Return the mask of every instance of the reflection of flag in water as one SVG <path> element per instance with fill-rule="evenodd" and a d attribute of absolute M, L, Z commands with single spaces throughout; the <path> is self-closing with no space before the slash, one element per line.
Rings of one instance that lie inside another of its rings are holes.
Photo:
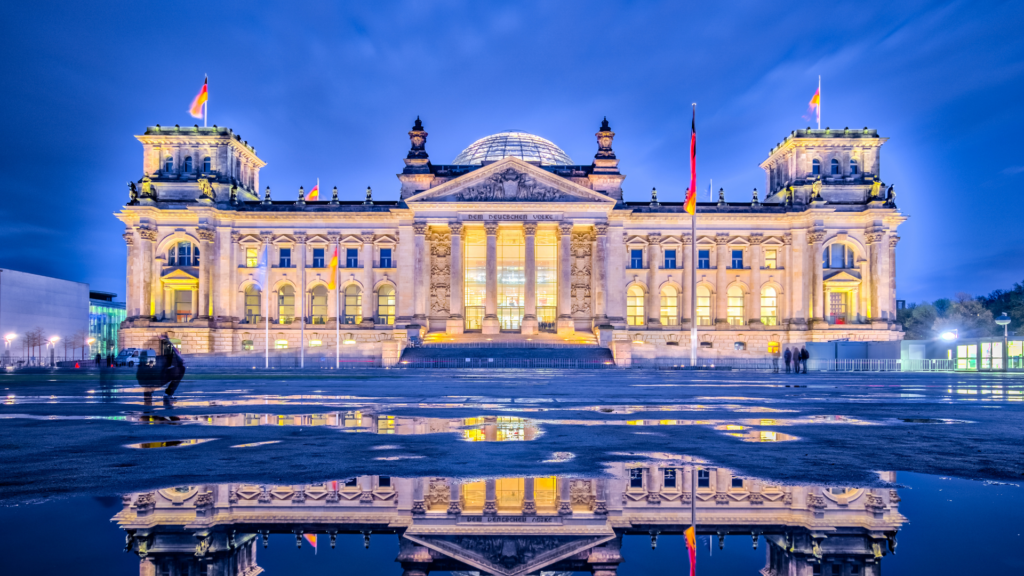
<path fill-rule="evenodd" d="M 690 561 L 690 575 L 695 576 L 696 564 L 696 547 L 695 530 L 693 525 L 685 530 L 684 534 Z"/>
<path fill-rule="evenodd" d="M 303 534 L 304 538 L 309 542 L 311 546 L 313 546 L 315 553 L 317 552 L 317 534 Z"/>

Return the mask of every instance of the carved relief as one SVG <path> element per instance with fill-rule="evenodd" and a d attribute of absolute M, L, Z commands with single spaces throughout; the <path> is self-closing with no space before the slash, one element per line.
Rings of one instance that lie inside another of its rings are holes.
<path fill-rule="evenodd" d="M 450 503 L 451 488 L 448 482 L 442 478 L 430 479 L 428 490 L 426 497 L 426 501 L 430 509 L 447 509 Z"/>
<path fill-rule="evenodd" d="M 455 195 L 457 200 L 464 201 L 574 201 L 579 199 L 552 187 L 539 183 L 531 176 L 511 168 L 507 169 L 488 178 L 479 184 L 465 188 Z"/>
<path fill-rule="evenodd" d="M 592 249 L 595 235 L 590 231 L 578 231 L 572 233 L 570 242 L 571 250 L 570 258 L 571 272 L 571 312 L 572 316 L 587 317 L 591 315 L 592 307 L 591 281 L 592 273 Z"/>
<path fill-rule="evenodd" d="M 592 481 L 577 479 L 570 482 L 570 501 L 572 506 L 577 507 L 584 507 L 590 511 L 594 506 L 595 498 L 592 493 Z"/>
<path fill-rule="evenodd" d="M 451 266 L 450 262 L 451 248 L 451 231 L 442 229 L 432 231 L 427 235 L 430 251 L 430 315 L 448 315 L 450 310 L 450 292 Z"/>

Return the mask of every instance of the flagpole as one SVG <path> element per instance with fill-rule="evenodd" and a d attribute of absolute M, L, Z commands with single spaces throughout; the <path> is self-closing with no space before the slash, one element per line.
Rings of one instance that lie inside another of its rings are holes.
<path fill-rule="evenodd" d="M 206 88 L 207 94 L 206 102 L 204 104 L 204 128 L 207 127 L 208 105 L 209 98 L 208 83 L 208 74 L 205 79 Z"/>
<path fill-rule="evenodd" d="M 340 317 L 341 313 L 340 306 L 340 293 L 339 270 L 336 264 L 334 276 L 336 299 L 336 369 L 340 369 Z M 335 257 L 336 259 L 338 250 L 336 246 L 335 251 Z"/>
<path fill-rule="evenodd" d="M 696 464 L 692 468 L 691 493 L 691 527 L 693 531 L 694 542 L 696 545 L 696 510 L 698 473 Z"/>
<path fill-rule="evenodd" d="M 819 131 L 820 129 L 821 120 L 820 122 L 821 114 L 821 76 L 819 75 L 818 97 L 817 116 L 817 127 Z"/>
<path fill-rule="evenodd" d="M 691 264 L 690 271 L 691 277 L 690 304 L 691 332 L 690 336 L 691 344 L 691 369 L 695 369 L 697 365 L 697 349 L 698 345 L 697 340 L 698 335 L 697 330 L 698 319 L 696 315 L 696 300 L 697 296 L 696 291 L 696 269 L 698 264 L 697 253 L 696 222 L 696 202 L 694 202 L 693 213 L 691 216 Z M 696 104 L 693 103 L 693 112 L 695 117 Z M 694 157 L 690 162 L 696 162 Z M 695 181 L 691 186 L 696 187 Z M 696 190 L 694 189 L 694 196 L 696 196 Z"/>
<path fill-rule="evenodd" d="M 269 370 L 269 284 L 269 242 L 265 242 L 265 248 L 263 277 L 264 285 L 264 294 L 265 306 L 264 310 L 265 328 L 265 368 Z"/>

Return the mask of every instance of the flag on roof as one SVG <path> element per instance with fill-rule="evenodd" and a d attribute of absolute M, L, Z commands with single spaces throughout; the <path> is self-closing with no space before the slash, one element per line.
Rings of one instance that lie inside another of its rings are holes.
<path fill-rule="evenodd" d="M 691 127 L 690 158 L 690 183 L 684 205 L 684 209 L 691 215 L 695 215 L 696 207 L 696 140 L 695 117 L 695 107 L 694 105 Z"/>
<path fill-rule="evenodd" d="M 208 99 L 208 78 L 204 79 L 204 83 L 199 93 L 195 98 L 190 108 L 190 114 L 195 118 L 204 118 L 203 109 Z"/>
<path fill-rule="evenodd" d="M 319 180 L 317 180 L 317 183 L 309 193 L 307 196 L 306 200 L 310 201 L 314 201 L 319 200 Z"/>

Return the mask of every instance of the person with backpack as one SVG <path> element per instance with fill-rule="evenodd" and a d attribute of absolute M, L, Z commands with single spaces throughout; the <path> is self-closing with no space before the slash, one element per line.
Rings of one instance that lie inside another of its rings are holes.
<path fill-rule="evenodd" d="M 802 347 L 800 354 L 800 358 L 803 369 L 803 374 L 807 374 L 807 362 L 809 359 L 809 353 L 806 348 L 807 347 Z"/>

